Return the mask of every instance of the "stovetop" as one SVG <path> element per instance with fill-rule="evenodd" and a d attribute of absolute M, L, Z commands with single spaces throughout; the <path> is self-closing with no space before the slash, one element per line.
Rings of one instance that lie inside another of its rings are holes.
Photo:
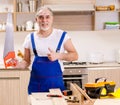
<path fill-rule="evenodd" d="M 63 62 L 64 69 L 65 68 L 72 68 L 70 69 L 75 68 L 88 68 L 101 67 L 120 67 L 120 64 L 119 64 L 115 62 L 106 62 L 98 64 L 92 64 L 88 62 Z"/>
<path fill-rule="evenodd" d="M 63 62 L 63 65 L 86 65 L 88 63 L 86 62 Z"/>
<path fill-rule="evenodd" d="M 78 68 L 83 67 L 81 68 L 86 67 L 87 67 L 87 62 L 79 62 L 75 61 L 77 62 L 73 61 L 75 62 L 63 62 L 64 69 L 65 68 Z"/>

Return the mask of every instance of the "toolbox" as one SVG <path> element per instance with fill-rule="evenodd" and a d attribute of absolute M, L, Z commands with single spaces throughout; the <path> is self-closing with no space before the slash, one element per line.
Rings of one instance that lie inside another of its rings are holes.
<path fill-rule="evenodd" d="M 109 95 L 107 94 L 110 93 L 114 92 L 115 84 L 115 82 L 113 81 L 106 81 L 106 78 L 102 78 L 104 77 L 95 79 L 95 83 L 86 83 L 85 85 L 86 93 L 90 96 L 88 97 L 95 98 L 99 98 L 105 96 Z M 100 79 L 104 79 L 104 81 L 99 81 Z"/>

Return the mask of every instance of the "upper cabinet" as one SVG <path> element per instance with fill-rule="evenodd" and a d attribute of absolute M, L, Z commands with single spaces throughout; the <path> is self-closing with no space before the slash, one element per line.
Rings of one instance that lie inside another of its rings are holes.
<path fill-rule="evenodd" d="M 56 0 L 58 1 L 52 0 L 43 0 L 43 4 L 50 7 L 54 12 L 56 14 L 55 17 L 55 26 L 58 27 L 68 30 L 78 31 L 95 30 L 108 30 L 115 29 L 119 30 L 120 14 L 120 0 L 73 0 L 75 1 L 70 0 L 66 0 L 65 2 L 61 0 Z"/>
<path fill-rule="evenodd" d="M 61 28 L 65 30 L 75 31 L 84 30 L 94 30 L 94 8 L 95 0 L 67 0 L 43 0 L 43 5 L 50 7 L 53 11 L 55 15 L 54 16 L 54 26 L 58 28 Z"/>
<path fill-rule="evenodd" d="M 4 31 L 5 29 L 5 25 L 7 16 L 7 12 L 11 11 L 13 14 L 14 31 L 33 31 L 37 29 L 37 27 L 35 21 L 35 15 L 36 11 L 39 7 L 44 5 L 45 6 L 49 7 L 53 10 L 54 14 L 54 27 L 59 28 L 64 30 L 73 31 L 86 31 L 95 30 L 114 29 L 119 29 L 120 15 L 120 0 L 0 0 L 0 6 L 1 4 L 0 13 L 0 31 Z M 31 24 L 31 28 L 30 26 L 29 24 Z"/>
<path fill-rule="evenodd" d="M 64 0 L 66 1 L 62 0 L 56 0 L 58 1 L 54 0 L 43 0 L 43 5 L 47 6 L 51 8 L 53 8 L 51 9 L 55 12 L 73 12 L 88 11 L 94 11 L 94 8 L 95 0 L 80 0 L 82 1 L 78 0 L 73 0 L 75 1 L 69 0 Z"/>
<path fill-rule="evenodd" d="M 0 0 L 0 7 L 1 5 L 0 12 L 0 31 L 4 31 L 6 30 L 2 28 L 5 24 L 6 26 L 7 14 L 8 12 L 12 12 L 13 16 L 14 31 L 32 31 L 36 30 L 35 27 L 36 23 L 35 25 L 35 13 L 38 7 L 40 7 L 42 5 L 41 0 Z M 32 24 L 31 27 L 27 27 L 28 25 L 28 23 L 31 23 Z"/>

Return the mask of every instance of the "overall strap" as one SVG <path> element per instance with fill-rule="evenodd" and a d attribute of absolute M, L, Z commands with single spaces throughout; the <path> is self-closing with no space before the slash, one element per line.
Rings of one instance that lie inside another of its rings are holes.
<path fill-rule="evenodd" d="M 57 47 L 56 52 L 59 52 L 63 41 L 65 36 L 67 32 L 64 31 L 62 34 L 61 38 Z"/>
<path fill-rule="evenodd" d="M 37 53 L 35 44 L 34 39 L 34 33 L 31 33 L 31 39 L 33 51 L 35 56 L 39 55 Z"/>

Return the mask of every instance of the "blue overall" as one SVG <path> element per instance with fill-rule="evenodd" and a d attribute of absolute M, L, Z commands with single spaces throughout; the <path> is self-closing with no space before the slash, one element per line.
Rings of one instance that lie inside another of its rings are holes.
<path fill-rule="evenodd" d="M 60 65 L 58 61 L 59 60 L 51 61 L 49 60 L 47 56 L 38 56 L 37 52 L 36 51 L 36 47 L 34 41 L 34 36 L 32 32 L 31 37 L 31 39 L 33 51 L 35 56 L 32 66 L 31 77 L 30 75 L 30 80 L 28 88 L 28 94 L 31 94 L 33 92 L 49 92 L 49 89 L 54 88 L 60 88 L 61 90 L 62 91 L 66 89 L 64 85 L 62 73 Z M 63 32 L 63 33 L 57 47 L 56 52 L 60 51 L 61 45 L 65 36 L 66 32 Z"/>

